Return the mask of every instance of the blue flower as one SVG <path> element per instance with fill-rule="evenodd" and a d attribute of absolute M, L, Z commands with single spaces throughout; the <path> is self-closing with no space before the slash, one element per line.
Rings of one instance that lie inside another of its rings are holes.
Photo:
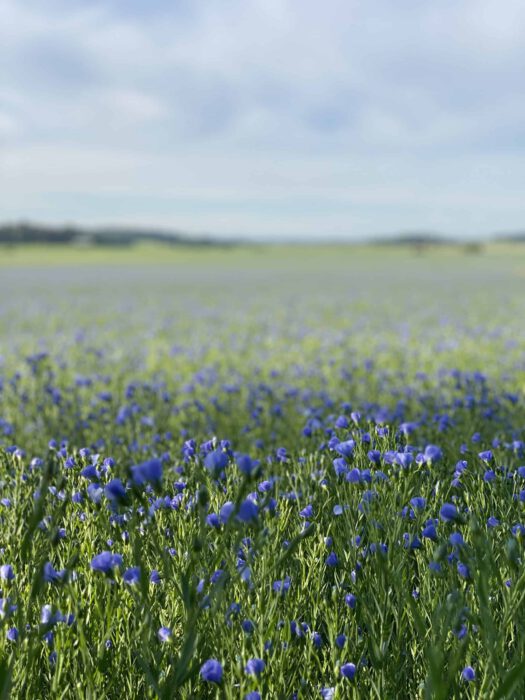
<path fill-rule="evenodd" d="M 258 468 L 259 464 L 259 460 L 252 460 L 248 455 L 242 454 L 236 456 L 236 464 L 239 469 L 243 474 L 250 475 Z"/>
<path fill-rule="evenodd" d="M 204 465 L 206 469 L 214 474 L 216 474 L 223 470 L 228 464 L 228 456 L 222 449 L 217 449 L 208 453 L 204 460 Z"/>
<path fill-rule="evenodd" d="M 215 659 L 209 659 L 200 667 L 200 675 L 203 680 L 209 682 L 220 684 L 222 680 L 223 672 L 223 668 L 219 661 Z"/>
<path fill-rule="evenodd" d="M 258 514 L 258 507 L 251 498 L 246 498 L 241 504 L 237 515 L 237 519 L 243 522 L 248 523 L 257 520 Z"/>
<path fill-rule="evenodd" d="M 92 558 L 91 562 L 91 568 L 96 571 L 108 574 L 113 569 L 122 565 L 123 560 L 121 555 L 112 553 L 108 551 L 105 551 Z"/>
<path fill-rule="evenodd" d="M 314 512 L 313 509 L 313 505 L 309 504 L 299 512 L 299 515 L 303 518 L 308 519 L 312 517 Z"/>
<path fill-rule="evenodd" d="M 150 576 L 150 582 L 156 585 L 161 583 L 161 577 L 158 571 L 156 570 L 152 570 Z"/>
<path fill-rule="evenodd" d="M 348 472 L 348 467 L 344 459 L 341 457 L 333 460 L 333 465 L 335 473 L 337 477 L 344 475 Z"/>
<path fill-rule="evenodd" d="M 106 496 L 109 500 L 116 501 L 120 501 L 125 500 L 126 496 L 125 488 L 122 483 L 120 479 L 116 478 L 110 481 L 105 487 L 104 492 Z"/>
<path fill-rule="evenodd" d="M 157 458 L 152 459 L 131 467 L 132 479 L 136 486 L 141 486 L 145 483 L 158 483 L 162 480 L 163 468 L 161 460 Z"/>
<path fill-rule="evenodd" d="M 454 532 L 450 535 L 449 539 L 450 543 L 455 546 L 463 546 L 465 543 L 462 534 L 459 532 Z"/>
<path fill-rule="evenodd" d="M 266 665 L 264 660 L 257 658 L 252 658 L 247 661 L 244 671 L 247 674 L 259 676 L 264 670 Z"/>
<path fill-rule="evenodd" d="M 524 538 L 525 536 L 525 526 L 519 523 L 516 524 L 511 527 L 511 532 L 515 537 Z"/>
<path fill-rule="evenodd" d="M 46 625 L 50 624 L 50 625 L 54 624 L 59 621 L 59 617 L 57 614 L 53 614 L 52 605 L 47 604 L 42 607 L 40 620 L 42 624 Z"/>
<path fill-rule="evenodd" d="M 426 499 L 423 497 L 415 497 L 410 500 L 410 502 L 411 506 L 416 510 L 421 510 L 425 508 L 426 504 Z"/>
<path fill-rule="evenodd" d="M 169 642 L 172 636 L 172 632 L 170 628 L 166 627 L 160 627 L 157 633 L 157 634 L 159 641 L 163 642 L 164 643 Z"/>
<path fill-rule="evenodd" d="M 13 569 L 10 564 L 5 564 L 0 567 L 0 580 L 10 581 L 15 578 L 15 574 Z"/>
<path fill-rule="evenodd" d="M 101 502 L 103 494 L 103 490 L 101 486 L 97 483 L 90 483 L 87 489 L 88 496 L 93 503 L 97 504 Z"/>
<path fill-rule="evenodd" d="M 397 452 L 395 459 L 395 463 L 402 467 L 403 469 L 407 469 L 413 461 L 413 455 L 408 452 Z"/>
<path fill-rule="evenodd" d="M 335 424 L 334 424 L 336 428 L 340 428 L 344 429 L 349 427 L 349 423 L 348 419 L 345 415 L 341 415 L 336 419 Z"/>
<path fill-rule="evenodd" d="M 351 663 L 345 663 L 345 664 L 341 666 L 340 671 L 341 675 L 345 678 L 350 679 L 348 680 L 353 680 L 354 677 L 356 672 L 356 668 L 355 664 Z"/>
<path fill-rule="evenodd" d="M 370 462 L 374 464 L 379 465 L 380 464 L 381 456 L 381 452 L 375 449 L 373 450 L 368 451 L 367 455 Z"/>
<path fill-rule="evenodd" d="M 330 567 L 334 567 L 337 566 L 338 562 L 338 558 L 335 552 L 331 551 L 326 560 L 326 565 Z"/>
<path fill-rule="evenodd" d="M 211 527 L 218 528 L 219 528 L 221 523 L 220 522 L 219 516 L 215 513 L 209 513 L 206 518 L 206 524 Z"/>
<path fill-rule="evenodd" d="M 458 573 L 461 577 L 466 579 L 470 578 L 470 572 L 466 564 L 462 563 L 463 562 L 458 561 L 457 565 L 457 569 Z"/>
<path fill-rule="evenodd" d="M 287 450 L 283 447 L 279 447 L 276 451 L 276 455 L 277 459 L 280 463 L 286 462 L 288 458 Z"/>
<path fill-rule="evenodd" d="M 424 458 L 427 464 L 433 464 L 441 460 L 443 456 L 443 453 L 440 447 L 431 444 L 427 445 L 424 451 Z"/>
<path fill-rule="evenodd" d="M 444 503 L 440 511 L 440 516 L 443 521 L 447 522 L 456 520 L 458 516 L 458 513 L 455 505 L 448 503 Z"/>
<path fill-rule="evenodd" d="M 246 634 L 251 634 L 254 630 L 255 628 L 253 622 L 247 619 L 242 621 L 241 626 L 243 630 Z"/>
<path fill-rule="evenodd" d="M 336 637 L 335 642 L 336 646 L 340 649 L 341 649 L 345 646 L 346 640 L 347 639 L 345 634 L 341 634 Z"/>
<path fill-rule="evenodd" d="M 215 584 L 225 577 L 225 573 L 223 569 L 218 569 L 214 571 L 210 577 L 210 582 L 211 584 Z"/>
<path fill-rule="evenodd" d="M 459 627 L 459 629 L 453 630 L 453 634 L 460 640 L 466 637 L 468 631 L 467 627 L 464 624 Z"/>
<path fill-rule="evenodd" d="M 359 483 L 361 480 L 361 473 L 359 469 L 358 468 L 354 468 L 348 472 L 346 476 L 346 481 L 350 483 Z"/>
<path fill-rule="evenodd" d="M 10 641 L 16 643 L 19 635 L 18 630 L 16 627 L 12 627 L 7 630 L 6 634 L 6 638 Z"/>
<path fill-rule="evenodd" d="M 257 691 L 251 691 L 244 696 L 244 700 L 261 700 L 261 696 L 259 692 Z"/>
<path fill-rule="evenodd" d="M 353 594 L 350 593 L 345 596 L 345 601 L 346 605 L 352 609 L 356 608 L 357 601 L 357 597 Z"/>
<path fill-rule="evenodd" d="M 435 541 L 437 538 L 437 531 L 434 522 L 430 522 L 423 528 L 422 532 L 422 536 L 425 538 L 430 539 Z"/>
<path fill-rule="evenodd" d="M 43 571 L 43 578 L 45 582 L 50 583 L 56 583 L 65 579 L 66 573 L 66 569 L 58 571 L 54 569 L 53 565 L 49 562 L 44 564 Z"/>
<path fill-rule="evenodd" d="M 493 454 L 491 450 L 487 450 L 478 453 L 478 457 L 484 462 L 488 464 L 489 463 L 493 460 Z"/>
<path fill-rule="evenodd" d="M 229 520 L 235 509 L 234 503 L 228 500 L 221 508 L 219 512 L 219 519 L 221 524 L 226 524 Z"/>
<path fill-rule="evenodd" d="M 316 649 L 320 649 L 323 643 L 321 634 L 317 632 L 313 632 L 312 635 L 312 642 Z"/>
<path fill-rule="evenodd" d="M 299 638 L 303 638 L 305 635 L 304 623 L 300 624 L 297 621 L 293 620 L 290 623 L 290 629 L 291 633 L 293 636 L 297 636 Z M 306 625 L 306 629 L 308 629 L 307 627 Z"/>
<path fill-rule="evenodd" d="M 127 569 L 124 573 L 123 578 L 124 582 L 129 585 L 133 585 L 139 583 L 140 579 L 140 568 L 135 566 Z"/>
<path fill-rule="evenodd" d="M 278 580 L 274 581 L 272 587 L 274 592 L 280 593 L 282 594 L 286 593 L 289 589 L 291 584 L 291 580 L 289 576 L 286 576 L 284 580 Z"/>
<path fill-rule="evenodd" d="M 344 457 L 351 457 L 354 451 L 355 445 L 355 440 L 347 440 L 349 441 L 339 443 L 334 447 L 335 451 L 342 455 Z"/>
<path fill-rule="evenodd" d="M 470 682 L 474 681 L 476 677 L 475 671 L 472 666 L 466 666 L 462 671 L 462 677 L 465 681 Z"/>
<path fill-rule="evenodd" d="M 83 469 L 80 473 L 81 476 L 91 481 L 96 481 L 100 478 L 100 474 L 94 465 L 89 465 Z"/>
<path fill-rule="evenodd" d="M 417 535 L 413 535 L 413 536 L 409 533 L 404 533 L 403 538 L 405 547 L 413 550 L 422 548 L 422 544 L 420 540 Z"/>

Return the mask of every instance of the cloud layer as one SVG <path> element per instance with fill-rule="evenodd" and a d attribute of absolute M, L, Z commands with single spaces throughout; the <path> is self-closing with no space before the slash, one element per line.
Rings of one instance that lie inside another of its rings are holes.
<path fill-rule="evenodd" d="M 7 0 L 0 32 L 2 76 L 0 92 L 0 136 L 2 144 L 0 219 L 29 218 L 57 222 L 153 224 L 159 226 L 255 237 L 359 237 L 389 231 L 425 228 L 466 236 L 525 227 L 525 209 L 522 192 L 525 175 L 525 4 L 519 0 L 367 1 L 269 0 L 149 0 L 105 0 Z"/>

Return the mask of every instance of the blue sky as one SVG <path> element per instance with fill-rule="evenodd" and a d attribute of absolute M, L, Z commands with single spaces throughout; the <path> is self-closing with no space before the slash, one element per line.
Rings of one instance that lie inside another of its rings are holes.
<path fill-rule="evenodd" d="M 466 237 L 525 228 L 525 2 L 519 0 L 209 0 L 4 0 L 0 28 L 0 140 L 0 220 L 29 219 L 50 222 L 134 224 L 256 238 L 344 239 L 423 228 Z"/>

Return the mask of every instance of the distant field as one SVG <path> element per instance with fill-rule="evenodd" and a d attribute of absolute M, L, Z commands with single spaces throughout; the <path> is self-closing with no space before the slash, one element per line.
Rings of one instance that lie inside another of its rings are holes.
<path fill-rule="evenodd" d="M 525 698 L 525 246 L 490 245 L 478 254 L 454 246 L 425 250 L 364 246 L 265 246 L 224 249 L 145 246 L 128 249 L 0 248 L 0 697 L 29 698 L 333 699 Z"/>
<path fill-rule="evenodd" d="M 473 253 L 461 246 L 435 246 L 419 251 L 410 246 L 334 245 L 262 245 L 212 247 L 206 246 L 167 246 L 159 244 L 139 244 L 131 247 L 80 247 L 60 245 L 55 246 L 43 245 L 6 246 L 0 245 L 0 266 L 82 265 L 105 264 L 132 265 L 136 264 L 161 265 L 196 263 L 228 264 L 235 265 L 244 262 L 257 265 L 268 261 L 272 264 L 293 265 L 298 262 L 333 263 L 341 264 L 348 259 L 401 259 L 456 258 L 464 262 L 477 259 L 506 260 L 525 263 L 525 244 L 486 244 L 479 253 Z"/>

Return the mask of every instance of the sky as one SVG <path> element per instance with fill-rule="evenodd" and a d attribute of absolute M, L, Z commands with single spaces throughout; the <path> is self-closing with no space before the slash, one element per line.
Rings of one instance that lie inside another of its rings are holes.
<path fill-rule="evenodd" d="M 63 0 L 3 0 L 0 15 L 0 221 L 72 222 L 84 225 L 134 225 L 261 240 L 340 240 L 422 230 L 466 238 L 525 229 L 525 6 L 523 0 Z"/>

